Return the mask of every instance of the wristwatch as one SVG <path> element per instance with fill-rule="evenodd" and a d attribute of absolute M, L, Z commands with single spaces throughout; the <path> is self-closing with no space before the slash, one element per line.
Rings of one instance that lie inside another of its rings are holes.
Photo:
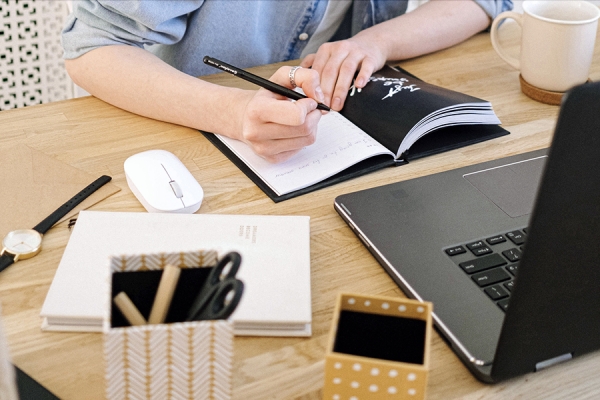
<path fill-rule="evenodd" d="M 42 236 L 57 222 L 90 195 L 112 179 L 110 176 L 104 175 L 97 179 L 70 199 L 32 229 L 20 229 L 9 232 L 2 241 L 2 249 L 0 253 L 0 272 L 17 261 L 30 258 L 41 252 Z"/>

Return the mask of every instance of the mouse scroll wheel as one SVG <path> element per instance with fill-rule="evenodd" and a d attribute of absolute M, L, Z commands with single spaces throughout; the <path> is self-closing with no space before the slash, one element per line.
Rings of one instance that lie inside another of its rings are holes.
<path fill-rule="evenodd" d="M 176 197 L 179 198 L 183 197 L 183 193 L 180 187 L 176 181 L 170 181 L 169 183 Z"/>

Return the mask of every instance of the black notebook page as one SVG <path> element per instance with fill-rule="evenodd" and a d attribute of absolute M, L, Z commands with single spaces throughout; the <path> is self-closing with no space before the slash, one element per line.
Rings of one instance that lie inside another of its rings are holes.
<path fill-rule="evenodd" d="M 480 103 L 484 105 L 489 103 L 478 98 L 429 84 L 402 70 L 397 70 L 387 66 L 373 74 L 368 84 L 360 91 L 351 89 L 344 106 L 340 113 L 392 152 L 397 153 L 401 143 L 410 130 L 423 119 L 429 115 L 447 107 L 467 103 Z"/>

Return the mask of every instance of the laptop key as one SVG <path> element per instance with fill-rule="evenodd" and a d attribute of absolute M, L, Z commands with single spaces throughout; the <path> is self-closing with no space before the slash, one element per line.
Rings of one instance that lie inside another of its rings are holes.
<path fill-rule="evenodd" d="M 493 285 L 495 286 L 488 287 L 484 290 L 492 300 L 499 300 L 505 298 L 509 296 L 509 293 L 500 285 Z"/>
<path fill-rule="evenodd" d="M 523 244 L 525 241 L 525 234 L 520 231 L 516 230 L 508 233 L 506 235 L 514 244 L 518 246 Z"/>
<path fill-rule="evenodd" d="M 482 240 L 478 240 L 478 241 L 467 244 L 467 248 L 472 251 L 478 248 L 481 248 L 486 246 L 484 242 Z"/>
<path fill-rule="evenodd" d="M 513 264 L 506 266 L 506 270 L 512 274 L 514 276 L 516 276 L 518 271 L 518 264 Z"/>
<path fill-rule="evenodd" d="M 515 281 L 513 280 L 506 283 L 504 283 L 504 287 L 511 293 L 514 287 L 515 283 Z"/>
<path fill-rule="evenodd" d="M 503 255 L 511 262 L 517 262 L 521 257 L 521 251 L 516 248 L 512 248 L 514 249 L 509 249 L 502 252 Z"/>
<path fill-rule="evenodd" d="M 459 263 L 459 265 L 466 273 L 470 274 L 492 268 L 500 266 L 507 264 L 506 260 L 503 257 L 496 253 L 491 254 L 483 256 L 479 258 L 472 260 Z"/>
<path fill-rule="evenodd" d="M 472 275 L 472 279 L 481 287 L 487 286 L 501 282 L 511 279 L 511 276 L 502 268 L 496 268 L 482 272 Z"/>
<path fill-rule="evenodd" d="M 456 246 L 445 250 L 446 254 L 450 256 L 461 254 L 466 252 L 465 248 L 462 246 Z"/>
<path fill-rule="evenodd" d="M 483 246 L 485 247 L 479 247 L 475 249 L 471 250 L 474 255 L 479 257 L 480 256 L 487 254 L 492 253 L 492 250 L 487 246 Z"/>
<path fill-rule="evenodd" d="M 508 307 L 510 299 L 511 298 L 506 298 L 506 299 L 498 301 L 497 304 L 503 311 L 506 311 Z"/>
<path fill-rule="evenodd" d="M 500 243 L 506 242 L 506 237 L 505 239 L 504 235 L 497 235 L 486 239 L 486 242 L 491 245 L 494 245 Z"/>

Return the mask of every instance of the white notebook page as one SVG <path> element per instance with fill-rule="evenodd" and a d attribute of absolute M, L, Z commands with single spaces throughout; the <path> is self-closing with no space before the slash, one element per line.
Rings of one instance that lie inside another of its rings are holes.
<path fill-rule="evenodd" d="M 279 195 L 284 194 L 310 186 L 323 180 L 359 162 L 375 155 L 388 154 L 393 157 L 393 153 L 388 150 L 337 112 L 330 112 L 323 116 L 319 122 L 316 142 L 312 145 L 304 148 L 290 159 L 281 163 L 273 164 L 256 155 L 247 145 L 242 142 L 219 135 L 215 135 L 223 142 Z"/>

